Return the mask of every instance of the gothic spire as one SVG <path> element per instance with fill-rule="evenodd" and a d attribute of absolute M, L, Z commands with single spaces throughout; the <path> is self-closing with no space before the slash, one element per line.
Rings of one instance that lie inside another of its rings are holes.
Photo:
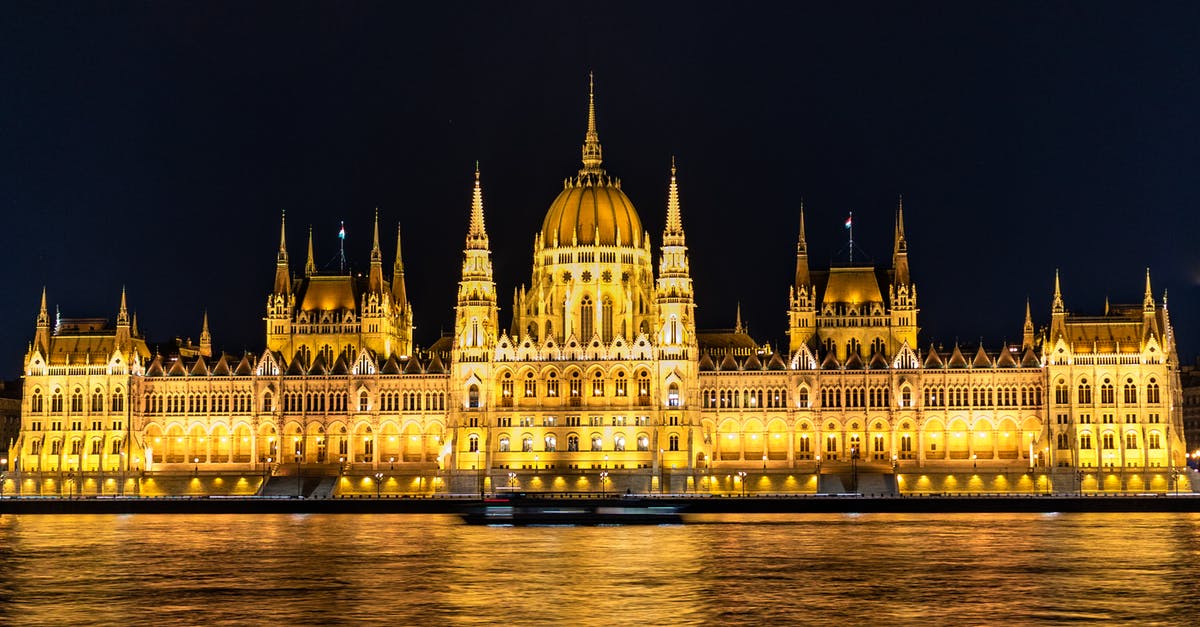
<path fill-rule="evenodd" d="M 205 357 L 212 357 L 212 340 L 209 328 L 207 310 L 205 310 L 203 314 L 202 328 L 199 339 L 200 349 L 200 354 Z"/>
<path fill-rule="evenodd" d="M 682 245 L 684 234 L 682 223 L 676 173 L 675 159 L 672 155 L 671 173 L 668 196 L 666 223 L 664 230 L 664 245 Z"/>
<path fill-rule="evenodd" d="M 129 324 L 129 316 L 127 308 L 126 290 L 125 286 L 122 286 L 120 305 L 116 323 L 119 326 Z"/>
<path fill-rule="evenodd" d="M 44 285 L 41 297 L 40 308 L 37 318 L 37 323 L 39 326 L 44 325 L 49 326 L 49 319 L 47 305 L 47 293 Z"/>
<path fill-rule="evenodd" d="M 1058 314 L 1065 313 L 1065 306 L 1061 294 L 1059 272 L 1057 268 L 1055 272 L 1054 291 L 1052 305 L 1052 313 Z"/>
<path fill-rule="evenodd" d="M 1023 326 L 1022 343 L 1022 349 L 1032 348 L 1034 339 L 1034 327 L 1031 315 L 1030 302 L 1028 298 L 1026 299 L 1025 318 Z"/>
<path fill-rule="evenodd" d="M 286 248 L 286 211 L 281 216 L 280 239 L 280 246 L 278 251 L 274 286 L 274 294 L 283 294 L 290 293 L 290 276 L 288 264 L 288 256 Z"/>
<path fill-rule="evenodd" d="M 391 286 L 393 303 L 400 308 L 407 308 L 407 303 L 406 288 L 404 274 L 404 265 L 402 260 L 401 243 L 401 235 L 400 226 L 398 223 L 397 227 L 396 250 Z"/>
<path fill-rule="evenodd" d="M 737 304 L 735 323 L 734 333 L 743 333 L 744 331 L 741 314 L 740 301 Z"/>
<path fill-rule="evenodd" d="M 370 266 L 368 280 L 368 288 L 371 293 L 382 293 L 384 288 L 382 264 L 382 255 L 379 243 L 379 230 L 378 209 L 376 208 L 373 230 L 373 243 L 370 255 Z"/>
<path fill-rule="evenodd" d="M 602 161 L 602 149 L 597 134 L 594 95 L 594 74 L 589 71 L 589 96 L 587 129 L 584 144 L 582 148 L 582 157 L 583 167 L 579 174 L 599 174 L 604 173 L 601 167 Z"/>
<path fill-rule="evenodd" d="M 305 268 L 305 276 L 311 276 L 316 274 L 315 262 L 313 248 L 313 234 L 311 224 L 309 227 L 307 251 L 307 256 Z"/>
<path fill-rule="evenodd" d="M 1149 267 L 1146 270 L 1145 286 L 1143 308 L 1145 312 L 1150 313 L 1155 310 L 1155 304 L 1152 292 Z"/>
<path fill-rule="evenodd" d="M 807 248 L 805 226 L 805 217 L 803 200 L 801 200 L 800 207 L 800 220 L 799 235 L 797 245 L 797 255 L 795 277 L 795 286 L 799 288 L 810 284 L 809 266 L 807 256 Z"/>
<path fill-rule="evenodd" d="M 482 191 L 481 187 L 479 163 L 476 162 L 475 176 L 467 244 L 467 249 L 488 249 L 488 238 L 485 227 Z"/>
<path fill-rule="evenodd" d="M 901 194 L 898 201 L 894 242 L 893 267 L 895 283 L 901 285 L 907 285 L 910 281 L 907 257 L 907 244 L 904 231 L 903 200 Z"/>

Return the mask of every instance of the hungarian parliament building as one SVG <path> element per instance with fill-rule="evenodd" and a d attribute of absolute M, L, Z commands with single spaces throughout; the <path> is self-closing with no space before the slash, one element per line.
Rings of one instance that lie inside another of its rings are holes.
<path fill-rule="evenodd" d="M 198 345 L 189 342 L 164 353 L 146 342 L 122 292 L 115 318 L 51 318 L 44 291 L 24 366 L 21 432 L 9 452 L 8 490 L 96 493 L 137 485 L 145 493 L 198 482 L 211 492 L 263 492 L 276 476 L 330 477 L 330 495 L 517 489 L 574 492 L 842 492 L 1167 490 L 1185 465 L 1179 366 L 1166 298 L 1155 299 L 1148 272 L 1142 303 L 1108 306 L 1101 316 L 1070 313 L 1056 275 L 1049 324 L 1036 329 L 1027 304 L 1021 344 L 942 347 L 918 344 L 918 285 L 910 274 L 902 204 L 896 208 L 891 266 L 810 267 L 801 206 L 793 282 L 787 289 L 787 348 L 752 338 L 739 322 L 734 329 L 698 330 L 682 201 L 674 165 L 666 184 L 665 227 L 656 249 L 629 197 L 604 168 L 591 95 L 581 165 L 550 205 L 535 239 L 530 280 L 514 291 L 510 324 L 502 327 L 479 171 L 475 175 L 452 333 L 424 348 L 413 343 L 414 309 L 408 298 L 398 231 L 390 272 L 385 269 L 378 215 L 367 275 L 317 271 L 310 230 L 305 264 L 295 265 L 282 221 L 274 277 L 265 301 L 265 348 L 255 355 L 215 352 L 206 319 Z"/>

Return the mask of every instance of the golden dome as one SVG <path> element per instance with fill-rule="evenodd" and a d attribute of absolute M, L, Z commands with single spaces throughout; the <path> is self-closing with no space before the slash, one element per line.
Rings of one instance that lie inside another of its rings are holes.
<path fill-rule="evenodd" d="M 552 203 L 543 223 L 542 232 L 543 245 L 550 247 L 556 246 L 589 245 L 616 246 L 619 233 L 620 245 L 630 246 L 641 233 L 642 227 L 639 217 L 632 203 L 617 184 L 604 175 L 585 175 L 571 181 Z"/>

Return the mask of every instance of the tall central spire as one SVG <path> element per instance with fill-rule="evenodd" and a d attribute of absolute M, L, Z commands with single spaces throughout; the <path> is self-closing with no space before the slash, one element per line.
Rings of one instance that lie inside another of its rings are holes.
<path fill-rule="evenodd" d="M 672 157 L 671 172 L 668 195 L 668 207 L 664 232 L 664 245 L 667 245 L 666 239 L 670 238 L 679 240 L 678 245 L 682 245 L 684 234 L 682 224 L 677 181 L 676 178 L 676 168 L 674 155 Z"/>
<path fill-rule="evenodd" d="M 580 170 L 580 174 L 602 174 L 602 149 L 597 134 L 594 95 L 594 75 L 589 71 L 589 96 L 587 129 L 585 137 L 585 142 L 582 148 L 582 162 L 584 167 Z"/>
<path fill-rule="evenodd" d="M 488 249 L 488 238 L 485 227 L 479 164 L 477 160 L 476 164 L 475 177 L 467 243 L 467 249 Z"/>

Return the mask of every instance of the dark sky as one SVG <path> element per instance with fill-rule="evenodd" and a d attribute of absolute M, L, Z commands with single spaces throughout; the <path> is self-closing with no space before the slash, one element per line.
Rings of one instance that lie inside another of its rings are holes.
<path fill-rule="evenodd" d="M 1166 287 L 1184 361 L 1200 350 L 1200 252 L 1197 247 L 1200 155 L 1200 5 L 1193 3 L 989 3 L 589 4 L 586 10 L 527 3 L 455 3 L 438 9 L 398 3 L 5 3 L 0 7 L 0 248 L 10 272 L 0 312 L 0 375 L 14 376 L 31 337 L 42 284 L 65 316 L 115 315 L 122 284 L 150 339 L 197 335 L 205 307 L 219 350 L 262 349 L 264 300 L 271 287 L 280 211 L 287 209 L 293 268 L 301 271 L 306 227 L 315 228 L 319 263 L 335 259 L 338 222 L 347 221 L 347 255 L 359 270 L 366 266 L 372 212 L 380 207 L 389 266 L 395 223 L 403 223 L 409 288 L 422 344 L 451 325 L 475 160 L 481 161 L 488 224 L 506 321 L 514 285 L 529 281 L 533 237 L 564 178 L 577 171 L 585 120 L 587 71 L 596 71 L 599 132 L 609 173 L 620 177 L 656 244 L 661 236 L 670 156 L 676 154 L 701 327 L 731 326 L 737 300 L 753 333 L 764 340 L 784 337 L 800 197 L 805 199 L 813 266 L 824 268 L 845 244 L 845 213 L 854 210 L 856 242 L 865 255 L 889 263 L 895 198 L 904 194 L 912 271 L 920 294 L 922 343 L 1018 341 L 1027 296 L 1037 324 L 1047 324 L 1054 269 L 1061 268 L 1065 304 L 1078 313 L 1101 313 L 1104 302 L 1140 302 L 1145 267 L 1150 266 L 1158 299 Z"/>

